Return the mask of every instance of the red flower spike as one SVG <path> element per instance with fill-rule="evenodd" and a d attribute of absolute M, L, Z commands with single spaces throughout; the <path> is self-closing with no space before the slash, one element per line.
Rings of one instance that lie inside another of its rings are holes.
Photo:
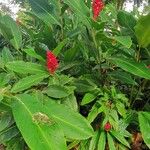
<path fill-rule="evenodd" d="M 93 0 L 92 6 L 93 14 L 93 19 L 96 21 L 100 13 L 104 7 L 104 4 L 102 0 Z"/>
<path fill-rule="evenodd" d="M 108 132 L 111 130 L 111 125 L 108 121 L 104 126 L 104 130 Z"/>
<path fill-rule="evenodd" d="M 47 62 L 47 67 L 48 71 L 52 74 L 54 74 L 54 73 L 58 67 L 59 66 L 58 61 L 56 57 L 51 51 L 47 50 L 46 56 L 47 54 L 47 59 L 46 64 Z"/>

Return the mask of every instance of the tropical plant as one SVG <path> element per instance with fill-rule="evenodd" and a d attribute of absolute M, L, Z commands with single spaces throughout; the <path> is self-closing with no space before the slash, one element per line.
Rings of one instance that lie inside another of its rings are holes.
<path fill-rule="evenodd" d="M 80 0 L 29 0 L 21 5 L 27 9 L 19 13 L 16 23 L 9 15 L 0 14 L 0 31 L 1 35 L 0 40 L 0 100 L 0 144 L 3 144 L 7 150 L 24 150 L 28 149 L 35 150 L 65 150 L 69 149 L 88 150 L 103 150 L 107 149 L 114 150 L 125 150 L 137 147 L 136 139 L 132 138 L 134 134 L 142 135 L 145 144 L 138 144 L 138 148 L 147 145 L 150 149 L 150 136 L 148 131 L 150 131 L 150 106 L 149 102 L 150 64 L 150 27 L 149 22 L 150 18 L 150 14 L 138 17 L 135 12 L 131 13 L 121 10 L 117 10 L 116 6 L 112 3 L 105 4 L 100 0 L 88 0 L 84 1 Z"/>

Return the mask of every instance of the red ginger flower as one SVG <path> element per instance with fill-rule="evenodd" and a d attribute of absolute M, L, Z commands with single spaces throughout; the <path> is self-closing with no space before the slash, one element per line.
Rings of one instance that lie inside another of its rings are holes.
<path fill-rule="evenodd" d="M 58 61 L 56 57 L 51 51 L 47 50 L 47 54 L 46 52 L 47 57 L 47 61 L 46 64 L 47 62 L 47 67 L 48 71 L 52 74 L 54 74 L 54 73 L 58 67 L 59 66 Z"/>
<path fill-rule="evenodd" d="M 95 21 L 104 7 L 104 4 L 102 0 L 93 0 L 92 6 L 93 14 L 93 18 Z"/>
<path fill-rule="evenodd" d="M 150 65 L 149 65 L 146 67 L 150 69 Z"/>
<path fill-rule="evenodd" d="M 104 130 L 108 132 L 111 130 L 111 125 L 108 121 L 104 126 Z"/>

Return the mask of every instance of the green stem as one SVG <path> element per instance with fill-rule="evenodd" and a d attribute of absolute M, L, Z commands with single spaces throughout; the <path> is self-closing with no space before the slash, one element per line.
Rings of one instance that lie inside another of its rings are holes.
<path fill-rule="evenodd" d="M 102 72 L 101 62 L 101 52 L 98 48 L 98 46 L 95 36 L 95 32 L 96 31 L 92 30 L 92 36 L 95 47 L 96 50 L 98 55 L 94 55 L 96 56 L 97 63 L 99 66 L 99 68 L 98 70 L 100 77 L 102 74 L 101 70 Z"/>
<path fill-rule="evenodd" d="M 135 57 L 137 62 L 141 61 L 140 60 L 140 49 L 141 51 L 140 47 L 139 47 Z M 134 89 L 135 87 L 136 86 L 132 85 L 130 96 L 130 103 L 134 104 L 132 102 L 132 101 Z M 139 90 L 141 90 L 141 87 L 139 87 L 139 89 L 136 95 L 136 97 L 138 93 L 139 95 Z M 135 102 L 135 98 L 134 101 L 133 102 Z"/>

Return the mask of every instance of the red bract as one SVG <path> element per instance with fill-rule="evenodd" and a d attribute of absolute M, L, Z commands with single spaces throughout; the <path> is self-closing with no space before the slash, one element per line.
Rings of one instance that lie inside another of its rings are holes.
<path fill-rule="evenodd" d="M 59 66 L 58 61 L 56 57 L 52 52 L 48 50 L 47 53 L 47 67 L 48 71 L 52 74 L 54 74 L 54 73 L 58 67 Z"/>
<path fill-rule="evenodd" d="M 104 126 L 104 130 L 108 132 L 111 130 L 111 125 L 108 121 Z"/>
<path fill-rule="evenodd" d="M 93 14 L 93 18 L 95 21 L 104 7 L 104 4 L 102 0 L 93 0 L 92 6 Z"/>
<path fill-rule="evenodd" d="M 146 67 L 150 69 L 150 65 L 149 65 Z"/>

